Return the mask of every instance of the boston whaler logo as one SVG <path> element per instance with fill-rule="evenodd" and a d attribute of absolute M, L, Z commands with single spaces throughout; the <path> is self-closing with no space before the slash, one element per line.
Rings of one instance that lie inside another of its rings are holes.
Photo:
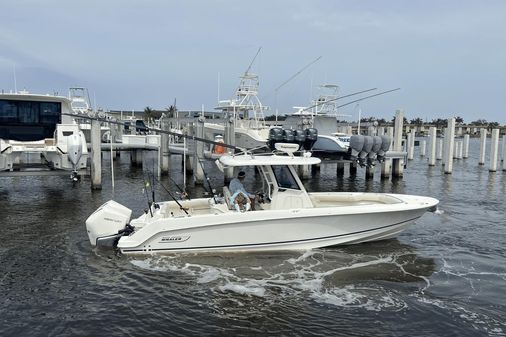
<path fill-rule="evenodd" d="M 183 234 L 182 235 L 178 235 L 164 236 L 160 239 L 160 243 L 177 243 L 187 241 L 191 236 L 192 235 Z"/>

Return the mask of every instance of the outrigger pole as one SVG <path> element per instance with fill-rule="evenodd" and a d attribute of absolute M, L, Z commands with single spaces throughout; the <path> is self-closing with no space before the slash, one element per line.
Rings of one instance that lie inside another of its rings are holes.
<path fill-rule="evenodd" d="M 326 103 L 338 100 L 344 98 L 363 93 L 367 92 L 378 89 L 376 88 L 372 88 L 374 89 L 370 89 L 358 92 L 343 96 L 323 102 L 309 107 L 302 110 L 300 111 L 306 111 L 313 108 Z M 361 98 L 344 104 L 336 107 L 337 108 L 343 107 L 353 103 L 384 94 L 402 89 L 400 88 L 395 88 L 397 89 L 393 89 L 382 92 L 372 95 Z"/>

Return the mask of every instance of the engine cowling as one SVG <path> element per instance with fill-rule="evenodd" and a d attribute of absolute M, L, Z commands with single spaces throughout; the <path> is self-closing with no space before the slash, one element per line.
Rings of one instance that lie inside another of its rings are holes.
<path fill-rule="evenodd" d="M 90 215 L 86 221 L 86 227 L 90 242 L 92 246 L 113 246 L 116 242 L 118 238 L 124 235 L 124 231 L 131 218 L 132 210 L 112 200 L 110 200 L 97 209 L 94 213 Z"/>

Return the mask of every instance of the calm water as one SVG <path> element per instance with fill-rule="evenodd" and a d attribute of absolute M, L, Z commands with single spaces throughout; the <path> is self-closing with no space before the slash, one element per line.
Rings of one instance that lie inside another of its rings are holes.
<path fill-rule="evenodd" d="M 91 192 L 87 178 L 75 187 L 64 177 L 0 178 L 0 336 L 68 336 L 252 335 L 435 336 L 506 336 L 506 251 L 505 247 L 506 209 L 504 198 L 506 190 L 506 172 L 488 173 L 488 165 L 480 168 L 477 163 L 478 141 L 471 140 L 471 159 L 455 162 L 453 175 L 443 175 L 440 166 L 428 168 L 426 160 L 417 156 L 409 165 L 403 180 L 383 182 L 377 177 L 372 181 L 364 181 L 362 169 L 355 178 L 346 176 L 336 178 L 335 165 L 327 164 L 306 184 L 309 190 L 392 192 L 432 196 L 441 200 L 438 213 L 428 213 L 395 240 L 338 248 L 300 252 L 125 257 L 106 250 L 92 251 L 85 231 L 84 220 L 100 205 L 112 197 L 108 155 L 104 155 L 103 190 Z M 142 193 L 143 169 L 130 167 L 128 156 L 124 154 L 116 163 L 116 185 L 113 198 L 140 213 L 147 203 Z M 176 182 L 182 183 L 179 157 L 175 157 L 171 175 Z M 219 186 L 222 179 L 207 162 L 214 185 Z M 188 184 L 193 196 L 201 196 L 203 190 Z M 152 167 L 153 160 L 145 159 L 146 167 Z M 164 200 L 169 197 L 159 188 L 159 194 Z M 175 189 L 166 176 L 162 181 Z"/>

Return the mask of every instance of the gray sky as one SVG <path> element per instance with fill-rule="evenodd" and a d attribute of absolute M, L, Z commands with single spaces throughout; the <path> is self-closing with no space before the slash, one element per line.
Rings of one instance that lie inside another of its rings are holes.
<path fill-rule="evenodd" d="M 260 99 L 274 111 L 275 100 L 274 89 L 318 56 L 323 56 L 321 60 L 279 90 L 277 104 L 280 113 L 293 112 L 292 106 L 307 106 L 318 84 L 328 83 L 340 85 L 342 95 L 374 87 L 384 90 L 401 87 L 399 91 L 365 101 L 360 104 L 362 115 L 390 119 L 397 108 L 404 108 L 408 119 L 419 117 L 425 119 L 461 116 L 467 123 L 480 118 L 506 124 L 506 1 L 380 1 L 372 0 L 356 1 L 324 0 L 298 1 L 170 1 L 144 0 L 30 1 L 19 0 L 3 2 L 0 14 L 0 89 L 14 90 L 13 69 L 15 64 L 18 90 L 25 88 L 34 93 L 66 93 L 69 86 L 85 86 L 96 99 L 98 106 L 108 109 L 142 109 L 147 105 L 160 109 L 169 106 L 176 97 L 179 109 L 211 110 L 216 105 L 218 94 L 218 73 L 221 79 L 220 99 L 231 98 L 241 75 L 261 45 L 263 50 L 252 68 L 260 77 Z M 352 104 L 340 112 L 356 116 L 357 107 Z"/>

